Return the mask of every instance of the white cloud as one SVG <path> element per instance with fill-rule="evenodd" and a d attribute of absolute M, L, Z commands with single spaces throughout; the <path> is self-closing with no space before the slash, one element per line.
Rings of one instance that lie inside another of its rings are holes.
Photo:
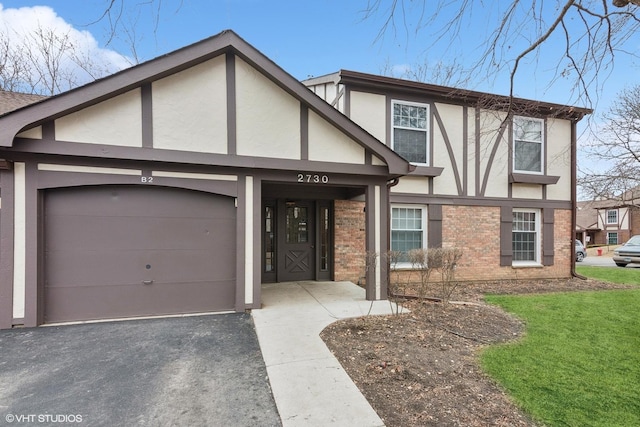
<path fill-rule="evenodd" d="M 76 29 L 62 18 L 49 6 L 39 6 L 4 9 L 0 3 L 0 39 L 15 56 L 28 55 L 30 66 L 24 78 L 41 79 L 43 74 L 48 74 L 50 79 L 52 73 L 43 73 L 43 70 L 51 70 L 46 65 L 45 54 L 59 54 L 60 74 L 62 82 L 56 92 L 69 89 L 131 66 L 132 62 L 129 58 L 114 51 L 100 47 L 98 42 L 89 31 Z M 33 82 L 21 88 L 27 91 L 48 92 L 48 88 L 34 88 Z M 59 48 L 63 41 L 66 49 Z M 7 76 L 0 76 L 5 80 Z"/>

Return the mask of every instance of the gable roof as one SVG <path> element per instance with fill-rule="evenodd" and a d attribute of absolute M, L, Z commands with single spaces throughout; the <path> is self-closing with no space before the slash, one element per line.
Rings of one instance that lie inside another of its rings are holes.
<path fill-rule="evenodd" d="M 425 83 L 421 82 L 346 70 L 341 70 L 335 73 L 310 79 L 303 82 L 309 85 L 320 83 L 339 83 L 355 87 L 360 86 L 369 90 L 373 89 L 386 92 L 394 92 L 424 96 L 438 100 L 458 103 L 466 105 L 481 105 L 491 109 L 502 110 L 509 108 L 516 113 L 521 111 L 531 115 L 532 112 L 541 116 L 550 116 L 579 121 L 585 116 L 592 113 L 592 109 L 545 102 L 505 96 Z"/>
<path fill-rule="evenodd" d="M 409 163 L 388 147 L 316 95 L 305 86 L 244 40 L 231 30 L 225 30 L 217 35 L 83 86 L 49 98 L 35 105 L 0 116 L 0 147 L 11 147 L 15 136 L 22 131 L 26 130 L 98 103 L 146 84 L 183 70 L 223 54 L 229 53 L 236 55 L 261 72 L 274 83 L 364 147 L 383 159 L 387 163 L 390 175 L 406 175 L 411 168 Z"/>

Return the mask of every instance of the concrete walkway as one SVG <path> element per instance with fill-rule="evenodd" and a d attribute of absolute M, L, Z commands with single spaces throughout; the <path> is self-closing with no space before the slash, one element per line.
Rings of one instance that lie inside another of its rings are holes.
<path fill-rule="evenodd" d="M 391 314 L 391 307 L 388 301 L 365 301 L 365 290 L 349 282 L 289 282 L 263 285 L 262 290 L 263 308 L 252 311 L 259 342 L 274 396 L 284 427 L 297 426 L 383 426 L 383 423 L 318 335 L 328 325 L 342 318 L 355 317 L 367 314 Z"/>

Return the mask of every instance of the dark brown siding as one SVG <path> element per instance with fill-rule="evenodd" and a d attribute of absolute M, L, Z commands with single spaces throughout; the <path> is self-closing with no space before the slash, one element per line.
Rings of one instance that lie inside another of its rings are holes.
<path fill-rule="evenodd" d="M 49 322 L 212 311 L 233 310 L 235 299 L 236 215 L 233 198 L 186 190 L 138 186 L 98 186 L 53 190 L 48 190 L 45 195 L 45 236 L 44 269 L 45 322 Z"/>

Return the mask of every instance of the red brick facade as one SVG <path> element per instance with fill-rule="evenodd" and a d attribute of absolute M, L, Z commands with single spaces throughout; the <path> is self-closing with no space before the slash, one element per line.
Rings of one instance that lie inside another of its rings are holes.
<path fill-rule="evenodd" d="M 334 235 L 335 243 L 335 252 L 334 279 L 337 281 L 350 281 L 354 283 L 363 282 L 365 263 L 366 244 L 365 239 L 365 213 L 364 211 L 365 203 L 358 201 L 336 200 L 334 204 L 334 211 L 335 231 Z"/>
<path fill-rule="evenodd" d="M 461 280 L 510 280 L 538 278 L 565 278 L 571 276 L 571 253 L 572 249 L 571 236 L 571 211 L 556 209 L 554 216 L 554 262 L 553 266 L 537 267 L 515 268 L 511 266 L 500 266 L 500 207 L 443 206 L 443 247 L 457 247 L 463 250 L 463 256 L 455 276 Z"/>
<path fill-rule="evenodd" d="M 571 210 L 556 209 L 554 215 L 554 265 L 542 267 L 524 267 L 500 266 L 500 207 L 460 206 L 443 206 L 442 235 L 442 246 L 446 248 L 458 248 L 464 251 L 455 276 L 462 281 L 509 280 L 571 277 L 572 232 L 571 227 Z M 364 274 L 365 254 L 365 233 L 364 202 L 335 201 L 335 280 L 350 280 L 357 284 Z M 412 282 L 418 279 L 417 273 L 407 270 L 392 272 L 392 280 L 407 281 Z"/>

